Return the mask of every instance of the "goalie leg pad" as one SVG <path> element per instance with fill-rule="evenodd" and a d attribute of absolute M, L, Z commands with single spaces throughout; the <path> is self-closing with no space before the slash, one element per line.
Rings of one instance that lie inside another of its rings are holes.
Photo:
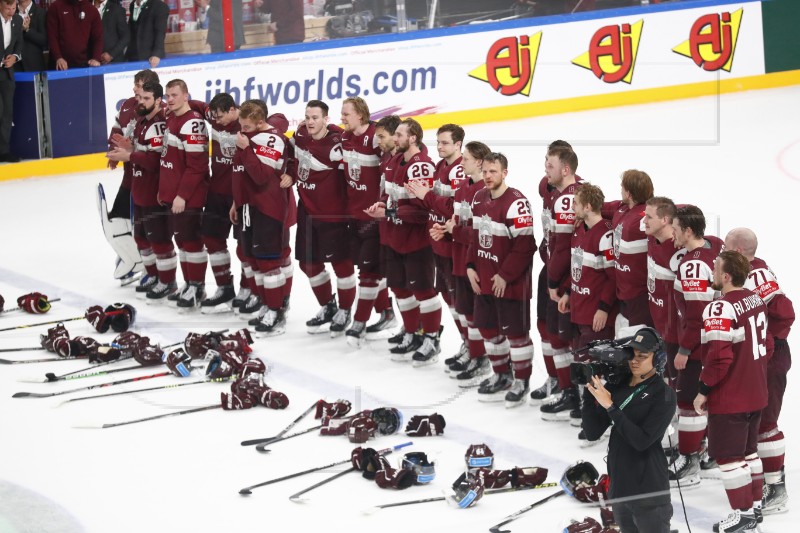
<path fill-rule="evenodd" d="M 109 218 L 106 199 L 102 184 L 98 184 L 97 204 L 103 230 L 105 237 L 121 261 L 117 266 L 114 273 L 115 279 L 120 279 L 131 273 L 141 271 L 143 267 L 141 256 L 133 236 L 133 228 L 129 218 Z"/>

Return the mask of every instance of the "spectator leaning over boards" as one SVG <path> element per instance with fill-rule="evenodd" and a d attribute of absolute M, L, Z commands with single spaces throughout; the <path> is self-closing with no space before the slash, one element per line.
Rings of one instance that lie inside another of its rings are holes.
<path fill-rule="evenodd" d="M 22 56 L 25 59 L 14 65 L 16 72 L 28 71 L 35 72 L 46 70 L 46 66 L 44 58 L 44 51 L 47 47 L 46 16 L 46 10 L 40 7 L 32 0 L 21 0 L 17 6 L 17 12 L 22 18 L 22 29 L 23 33 Z"/>
<path fill-rule="evenodd" d="M 47 13 L 47 31 L 50 54 L 50 60 L 57 70 L 65 70 L 72 68 L 89 66 L 93 67 L 100 66 L 103 49 L 103 31 L 102 22 L 98 11 L 88 0 L 55 0 L 49 7 Z"/>
<path fill-rule="evenodd" d="M 130 31 L 127 24 L 125 10 L 118 0 L 94 0 L 94 4 L 101 16 L 104 36 L 104 43 L 103 52 L 101 56 L 101 63 L 106 64 L 114 62 L 123 62 L 125 59 L 125 50 L 128 45 L 130 37 Z"/>
<path fill-rule="evenodd" d="M 128 22 L 130 30 L 130 41 L 126 54 L 127 61 L 149 61 L 150 67 L 155 68 L 165 56 L 165 48 L 164 43 L 169 13 L 169 8 L 162 0 L 135 0 L 130 3 L 130 14 Z"/>
<path fill-rule="evenodd" d="M 256 0 L 256 7 L 261 1 L 262 4 L 259 10 L 264 13 L 271 13 L 270 31 L 275 33 L 275 45 L 286 44 L 299 43 L 304 41 L 305 37 L 304 9 L 302 0 Z"/>
<path fill-rule="evenodd" d="M 0 60 L 0 162 L 18 162 L 19 158 L 9 153 L 9 145 L 13 111 L 13 99 L 15 86 L 13 66 L 20 59 L 22 48 L 22 18 L 16 14 L 16 0 L 0 0 L 0 41 L 2 45 L 2 53 Z"/>

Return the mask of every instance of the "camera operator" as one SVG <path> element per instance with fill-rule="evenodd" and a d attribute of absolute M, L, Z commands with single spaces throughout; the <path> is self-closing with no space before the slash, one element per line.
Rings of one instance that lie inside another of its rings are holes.
<path fill-rule="evenodd" d="M 666 359 L 662 340 L 653 328 L 642 328 L 626 343 L 619 347 L 629 354 L 624 354 L 630 374 L 627 378 L 616 380 L 609 378 L 605 386 L 598 375 L 592 375 L 585 388 L 582 412 L 584 430 L 588 439 L 598 439 L 612 423 L 607 461 L 610 480 L 609 498 L 613 499 L 613 513 L 622 533 L 669 533 L 672 513 L 667 461 L 661 446 L 661 440 L 676 410 L 676 393 L 664 383 L 661 375 Z"/>

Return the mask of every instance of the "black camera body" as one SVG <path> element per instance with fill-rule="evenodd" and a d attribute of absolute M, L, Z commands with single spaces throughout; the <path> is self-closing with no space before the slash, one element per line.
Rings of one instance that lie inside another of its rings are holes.
<path fill-rule="evenodd" d="M 587 346 L 591 361 L 585 362 L 574 362 L 570 364 L 570 380 L 577 385 L 585 385 L 590 382 L 593 376 L 597 376 L 614 385 L 619 384 L 628 379 L 631 374 L 628 362 L 633 356 L 633 350 L 626 345 L 632 337 L 627 337 L 621 339 L 602 341 L 595 341 Z"/>

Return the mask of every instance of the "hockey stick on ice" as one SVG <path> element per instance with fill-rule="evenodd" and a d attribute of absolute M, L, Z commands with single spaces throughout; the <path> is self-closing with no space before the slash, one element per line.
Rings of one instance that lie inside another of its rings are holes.
<path fill-rule="evenodd" d="M 0 329 L 0 332 L 10 331 L 12 330 L 23 329 L 40 326 L 53 324 L 57 324 L 71 321 L 75 321 L 85 319 L 85 315 L 81 315 L 81 316 L 38 323 L 23 325 Z M 105 312 L 105 316 L 112 316 L 121 314 L 126 311 L 120 309 L 120 310 L 111 311 Z"/>
<path fill-rule="evenodd" d="M 28 351 L 32 351 L 45 350 L 45 348 L 41 346 L 37 346 L 33 347 L 24 347 L 10 348 L 6 348 L 0 349 L 0 352 L 13 352 Z"/>
<path fill-rule="evenodd" d="M 221 408 L 222 404 L 218 403 L 216 404 L 163 414 L 149 417 L 132 420 L 115 423 L 106 423 L 99 426 L 95 425 L 87 425 L 73 426 L 74 428 L 83 429 L 103 429 L 120 426 L 138 423 L 158 419 L 194 413 L 214 409 Z"/>
<path fill-rule="evenodd" d="M 490 528 L 490 533 L 510 533 L 510 530 L 502 530 L 499 528 L 517 519 L 521 515 L 549 501 L 565 494 L 566 494 L 563 489 L 529 505 L 510 515 L 503 521 Z"/>
<path fill-rule="evenodd" d="M 82 356 L 55 357 L 53 358 L 45 358 L 29 360 L 16 360 L 0 359 L 0 364 L 27 364 L 34 363 L 51 362 L 71 360 L 80 359 L 88 359 L 88 356 Z"/>
<path fill-rule="evenodd" d="M 286 434 L 289 431 L 306 416 L 317 407 L 318 402 L 314 402 L 310 407 L 301 414 L 293 421 L 276 435 L 272 437 L 247 440 L 241 442 L 241 446 L 248 446 L 272 442 Z"/>
<path fill-rule="evenodd" d="M 253 489 L 268 485 L 289 479 L 295 478 L 306 474 L 322 470 L 351 462 L 352 458 L 347 458 L 347 459 L 340 461 L 298 472 L 270 480 L 240 489 L 239 494 L 243 495 L 247 495 L 251 494 Z M 391 448 L 388 448 L 378 451 L 378 454 L 386 454 L 392 451 L 413 444 L 410 441 L 405 443 L 397 445 Z"/>
<path fill-rule="evenodd" d="M 53 407 L 59 407 L 68 403 L 78 401 L 89 400 L 99 398 L 143 392 L 181 387 L 212 382 L 220 382 L 227 381 L 227 378 L 218 378 L 214 379 L 208 379 L 197 381 L 182 383 L 178 383 L 162 386 L 139 389 L 102 394 L 91 396 L 86 396 L 68 399 Z"/>
<path fill-rule="evenodd" d="M 4 314 L 23 309 L 20 307 L 13 307 L 15 308 L 6 309 L 2 311 L 0 311 L 0 314 Z M 48 299 L 47 302 L 50 303 L 61 301 L 61 298 L 56 298 L 52 299 Z"/>
<path fill-rule="evenodd" d="M 439 497 L 435 497 L 399 502 L 379 505 L 364 509 L 361 513 L 368 514 L 372 514 L 383 509 L 401 506 L 412 505 L 416 504 L 442 501 L 446 501 L 447 497 L 441 496 Z M 558 483 L 553 482 L 533 486 L 511 487 L 489 490 L 485 491 L 483 495 L 488 495 L 526 490 L 557 487 Z"/>
<path fill-rule="evenodd" d="M 132 378 L 105 383 L 92 385 L 84 387 L 51 393 L 44 393 L 18 392 L 12 395 L 12 398 L 40 398 L 56 396 L 81 391 L 107 387 L 127 383 L 165 376 L 172 375 L 171 370 L 146 376 L 139 376 Z"/>
<path fill-rule="evenodd" d="M 279 442 L 314 431 L 323 427 L 322 424 L 298 431 L 294 433 L 282 436 L 283 437 L 274 438 L 266 442 L 256 445 L 256 451 L 264 453 L 268 453 L 272 450 L 267 449 L 266 447 L 272 444 Z"/>

